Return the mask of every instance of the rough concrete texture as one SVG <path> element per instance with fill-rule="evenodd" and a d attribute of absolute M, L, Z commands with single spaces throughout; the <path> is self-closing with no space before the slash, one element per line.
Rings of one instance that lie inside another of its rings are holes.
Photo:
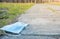
<path fill-rule="evenodd" d="M 53 5 L 41 4 L 37 4 L 35 5 L 25 12 L 25 14 L 22 14 L 18 19 L 18 21 L 22 22 L 27 23 L 30 25 L 24 29 L 20 34 L 20 35 L 15 36 L 11 35 L 3 36 L 5 37 L 0 37 L 2 39 L 60 39 L 60 12 L 57 10 L 60 10 L 60 6 Z M 51 8 L 55 10 L 57 12 L 54 12 L 50 9 L 48 8 Z M 58 9 L 58 7 L 59 7 L 59 8 Z M 56 15 L 56 13 L 57 13 L 57 14 Z"/>

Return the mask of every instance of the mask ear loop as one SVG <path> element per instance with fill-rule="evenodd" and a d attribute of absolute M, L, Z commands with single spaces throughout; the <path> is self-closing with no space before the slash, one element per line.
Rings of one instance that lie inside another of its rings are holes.
<path fill-rule="evenodd" d="M 6 35 L 6 32 L 5 31 L 0 29 L 0 36 L 2 36 Z"/>

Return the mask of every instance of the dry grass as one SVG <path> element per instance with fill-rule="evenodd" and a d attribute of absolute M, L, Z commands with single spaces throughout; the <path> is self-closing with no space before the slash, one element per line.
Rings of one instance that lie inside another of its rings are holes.
<path fill-rule="evenodd" d="M 60 6 L 60 2 L 49 2 L 47 3 L 44 4 L 50 4 Z"/>

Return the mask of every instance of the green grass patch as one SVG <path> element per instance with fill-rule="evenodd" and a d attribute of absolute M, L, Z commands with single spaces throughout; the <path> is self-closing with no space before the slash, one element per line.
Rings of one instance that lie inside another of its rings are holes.
<path fill-rule="evenodd" d="M 10 22 L 14 22 L 14 21 L 17 16 L 22 14 L 23 13 L 32 6 L 34 5 L 31 3 L 0 3 L 0 11 L 3 10 L 5 10 L 8 15 L 6 16 L 9 18 L 5 19 L 5 17 L 4 16 L 1 17 L 4 17 L 3 19 L 0 19 L 0 27 L 4 26 L 5 25 L 12 23 Z M 1 11 L 0 13 L 2 13 Z M 3 13 L 5 13 L 4 11 Z"/>

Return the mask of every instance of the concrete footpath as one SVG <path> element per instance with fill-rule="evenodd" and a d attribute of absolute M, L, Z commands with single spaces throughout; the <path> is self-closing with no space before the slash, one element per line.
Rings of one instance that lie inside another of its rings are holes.
<path fill-rule="evenodd" d="M 11 36 L 13 35 L 1 37 L 1 39 L 60 39 L 60 13 L 59 9 L 60 11 L 60 6 L 53 5 L 43 4 L 37 4 L 35 5 L 25 12 L 25 14 L 22 14 L 18 19 L 18 21 L 26 23 L 30 24 L 29 25 L 29 26 L 25 28 L 26 29 L 22 31 L 20 35 L 16 36 Z M 58 7 L 59 7 L 59 8 L 58 9 Z M 54 10 L 56 11 L 53 11 Z M 56 13 L 57 13 L 57 14 L 56 15 Z"/>

